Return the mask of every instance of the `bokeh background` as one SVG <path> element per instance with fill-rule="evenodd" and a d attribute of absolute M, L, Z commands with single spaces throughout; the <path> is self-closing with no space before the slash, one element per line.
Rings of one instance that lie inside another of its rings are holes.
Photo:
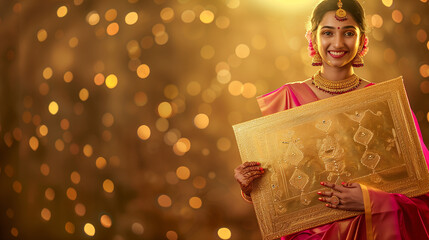
<path fill-rule="evenodd" d="M 261 239 L 252 206 L 241 199 L 239 188 L 233 177 L 233 169 L 241 162 L 231 125 L 261 116 L 254 96 L 271 91 L 288 82 L 305 80 L 316 72 L 317 68 L 311 66 L 304 35 L 306 22 L 317 0 L 89 0 L 1 0 L 0 5 L 0 228 L 0 239 L 169 239 Z M 370 48 L 365 67 L 356 71 L 360 76 L 377 83 L 403 75 L 411 105 L 419 121 L 425 141 L 429 143 L 429 5 L 427 0 L 368 0 L 362 2 L 366 10 L 369 29 Z"/>

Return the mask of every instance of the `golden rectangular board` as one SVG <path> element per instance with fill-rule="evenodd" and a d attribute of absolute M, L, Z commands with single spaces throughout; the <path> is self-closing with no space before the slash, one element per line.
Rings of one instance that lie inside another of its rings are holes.
<path fill-rule="evenodd" d="M 360 214 L 356 212 L 337 210 L 326 208 L 318 199 L 317 192 L 325 189 L 320 185 L 321 181 L 339 183 L 344 182 L 356 182 L 385 191 L 405 194 L 410 197 L 421 195 L 429 191 L 429 175 L 404 87 L 402 77 L 398 78 L 345 94 L 322 100 L 239 124 L 233 126 L 242 161 L 259 161 L 266 170 L 264 176 L 255 182 L 254 189 L 251 195 L 263 239 L 273 239 L 313 227 Z"/>

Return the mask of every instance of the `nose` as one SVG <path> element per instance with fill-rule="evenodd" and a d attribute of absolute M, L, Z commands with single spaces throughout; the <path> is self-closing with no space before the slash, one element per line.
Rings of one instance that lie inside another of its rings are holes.
<path fill-rule="evenodd" d="M 343 35 L 341 34 L 336 34 L 334 40 L 334 47 L 338 49 L 342 48 L 344 46 L 344 42 Z"/>

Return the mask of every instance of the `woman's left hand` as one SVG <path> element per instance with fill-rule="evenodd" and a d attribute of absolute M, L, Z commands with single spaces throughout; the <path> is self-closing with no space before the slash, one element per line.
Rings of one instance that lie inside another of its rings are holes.
<path fill-rule="evenodd" d="M 356 183 L 352 183 L 334 184 L 326 182 L 321 182 L 321 186 L 322 185 L 328 188 L 332 189 L 332 191 L 322 191 L 317 193 L 322 196 L 319 199 L 320 201 L 325 202 L 327 207 L 337 209 L 355 211 L 364 211 L 364 207 L 363 196 L 360 184 Z"/>

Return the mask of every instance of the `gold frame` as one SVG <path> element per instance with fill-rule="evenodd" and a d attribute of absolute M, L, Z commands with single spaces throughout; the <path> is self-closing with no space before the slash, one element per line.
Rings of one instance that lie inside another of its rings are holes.
<path fill-rule="evenodd" d="M 266 170 L 264 176 L 255 182 L 252 198 L 263 239 L 273 239 L 338 220 L 358 215 L 364 213 L 331 209 L 318 202 L 316 192 L 325 189 L 316 183 L 318 178 L 345 179 L 352 182 L 358 182 L 388 192 L 402 193 L 410 197 L 421 195 L 429 191 L 429 174 L 404 87 L 402 77 L 398 78 L 359 90 L 311 103 L 298 107 L 242 123 L 233 126 L 242 162 L 259 161 Z M 362 176 L 356 176 L 342 168 L 340 160 L 332 162 L 335 158 L 332 150 L 326 151 L 330 157 L 320 150 L 329 139 L 328 135 L 336 137 L 329 138 L 334 142 L 344 141 L 344 146 L 335 145 L 332 149 L 346 149 L 350 151 L 336 151 L 343 159 L 345 153 L 363 151 L 363 155 L 353 154 L 354 158 L 356 169 L 362 172 Z M 391 130 L 392 138 L 382 138 L 387 134 L 378 129 L 381 125 L 371 130 L 361 126 L 361 120 L 368 117 L 368 124 L 372 124 L 382 115 L 386 119 L 381 128 Z M 322 140 L 313 140 L 315 129 L 325 131 L 327 137 Z M 306 164 L 325 168 L 324 172 L 314 172 Z M 331 129 L 331 123 L 320 119 L 334 119 L 339 129 Z M 371 141 L 376 143 L 374 147 L 381 155 L 368 151 Z M 319 150 L 314 154 L 306 147 L 311 140 L 315 145 L 311 148 Z M 311 155 L 313 160 L 315 155 L 319 156 L 319 165 L 310 159 L 302 160 Z M 379 108 L 385 111 L 372 112 L 371 108 Z M 381 163 L 386 167 L 381 170 L 376 170 Z M 354 110 L 357 116 L 349 116 Z M 337 119 L 346 116 L 347 121 Z M 353 128 L 354 134 L 346 131 Z M 313 130 L 310 126 L 317 126 Z"/>

